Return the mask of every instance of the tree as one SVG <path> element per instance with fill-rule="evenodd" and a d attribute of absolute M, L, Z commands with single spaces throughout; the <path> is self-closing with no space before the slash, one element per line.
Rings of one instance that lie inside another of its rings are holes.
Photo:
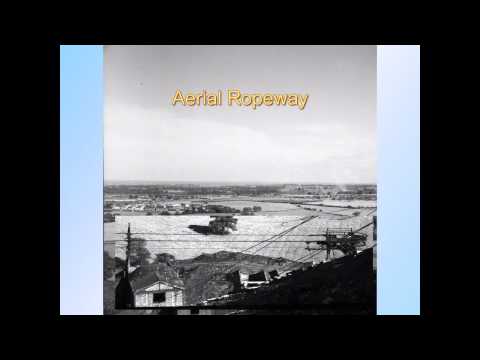
<path fill-rule="evenodd" d="M 110 256 L 107 251 L 105 251 L 103 252 L 104 260 L 104 273 L 103 277 L 105 281 L 106 280 L 113 276 L 113 275 L 115 271 L 115 260 L 111 257 Z"/>
<path fill-rule="evenodd" d="M 116 256 L 114 259 L 115 259 L 115 265 L 116 271 L 121 270 L 123 270 L 125 266 L 125 259 L 120 258 Z"/>
<path fill-rule="evenodd" d="M 155 262 L 160 263 L 164 263 L 170 266 L 176 265 L 175 264 L 175 258 L 173 255 L 166 253 L 160 253 L 162 254 L 157 254 L 156 257 Z"/>
<path fill-rule="evenodd" d="M 150 251 L 146 247 L 146 240 L 142 238 L 132 238 L 131 245 L 130 264 L 131 266 L 148 265 L 151 255 Z"/>

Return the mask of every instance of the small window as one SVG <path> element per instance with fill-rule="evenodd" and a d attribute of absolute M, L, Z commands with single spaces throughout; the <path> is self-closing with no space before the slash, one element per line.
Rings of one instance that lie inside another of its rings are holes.
<path fill-rule="evenodd" d="M 153 296 L 153 303 L 161 303 L 166 301 L 166 297 L 165 293 L 154 293 Z"/>

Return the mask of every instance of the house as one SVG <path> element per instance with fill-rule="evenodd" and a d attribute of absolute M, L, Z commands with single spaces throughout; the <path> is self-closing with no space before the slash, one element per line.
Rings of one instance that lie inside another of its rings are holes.
<path fill-rule="evenodd" d="M 246 282 L 248 282 L 248 279 L 249 275 L 238 270 L 235 271 L 230 273 L 225 274 L 227 275 L 226 277 L 228 281 L 232 282 L 233 286 L 233 292 L 237 292 L 241 290 Z"/>
<path fill-rule="evenodd" d="M 237 292 L 243 289 L 249 289 L 256 288 L 271 281 L 272 277 L 267 273 L 263 270 L 257 273 L 251 274 L 249 275 L 238 270 L 231 273 L 227 274 L 227 280 L 233 283 L 233 292 Z M 275 275 L 278 276 L 278 271 Z"/>
<path fill-rule="evenodd" d="M 247 288 L 255 288 L 260 286 L 269 282 L 270 278 L 268 274 L 263 270 L 257 273 L 251 274 L 248 277 L 248 281 L 244 282 L 244 287 Z"/>
<path fill-rule="evenodd" d="M 270 279 L 277 279 L 279 276 L 279 274 L 277 270 L 273 270 L 268 273 L 270 277 Z"/>
<path fill-rule="evenodd" d="M 130 281 L 134 297 L 135 307 L 159 307 L 184 306 L 184 287 L 183 282 L 172 268 L 165 264 L 160 264 L 163 266 L 154 267 L 148 266 L 144 266 L 135 270 L 130 276 Z"/>

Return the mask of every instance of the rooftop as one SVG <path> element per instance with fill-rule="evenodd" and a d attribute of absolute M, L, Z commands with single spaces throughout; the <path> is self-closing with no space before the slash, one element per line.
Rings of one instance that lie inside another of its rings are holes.
<path fill-rule="evenodd" d="M 179 278 L 177 273 L 174 269 L 169 266 L 165 264 L 156 264 L 154 265 L 150 265 L 140 266 L 129 275 L 131 285 L 134 292 L 144 288 L 152 285 L 158 282 L 161 282 L 170 286 L 182 289 L 184 289 L 183 281 Z"/>

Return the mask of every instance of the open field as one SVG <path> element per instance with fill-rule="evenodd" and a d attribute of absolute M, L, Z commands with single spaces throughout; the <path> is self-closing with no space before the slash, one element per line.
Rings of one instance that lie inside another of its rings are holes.
<path fill-rule="evenodd" d="M 216 205 L 220 205 L 227 206 L 235 208 L 242 209 L 246 207 L 260 206 L 262 209 L 261 213 L 270 212 L 278 212 L 292 210 L 297 210 L 296 205 L 286 203 L 264 202 L 260 201 L 242 200 L 227 200 L 225 201 L 219 201 L 211 202 Z"/>
<path fill-rule="evenodd" d="M 338 200 L 326 199 L 322 201 L 311 201 L 313 202 L 308 201 L 308 204 L 315 205 L 313 204 L 328 206 L 343 207 L 352 206 L 350 207 L 372 208 L 377 206 L 377 202 L 374 200 Z"/>
<path fill-rule="evenodd" d="M 238 252 L 255 245 L 257 241 L 265 240 L 301 222 L 304 216 L 270 216 L 266 215 L 244 216 L 238 216 L 238 231 L 230 235 L 202 235 L 189 228 L 189 225 L 207 226 L 211 218 L 207 215 L 192 215 L 188 216 L 117 216 L 115 223 L 104 223 L 105 250 L 109 252 L 111 256 L 115 254 L 120 257 L 124 257 L 124 248 L 125 242 L 117 242 L 115 247 L 110 241 L 125 239 L 125 235 L 116 233 L 126 232 L 128 223 L 131 223 L 132 238 L 142 238 L 147 240 L 146 246 L 152 254 L 167 253 L 174 255 L 178 259 L 185 259 L 195 257 L 203 253 L 213 253 L 224 250 Z M 308 214 L 320 216 L 294 229 L 290 234 L 299 236 L 286 236 L 260 250 L 266 243 L 257 245 L 247 252 L 270 257 L 282 257 L 292 260 L 308 254 L 303 241 L 316 239 L 321 240 L 322 236 L 304 236 L 308 234 L 317 234 L 329 227 L 344 227 L 356 229 L 372 221 L 373 214 L 371 209 L 341 209 L 330 208 L 331 213 L 313 211 Z M 373 227 L 371 226 L 362 231 L 368 234 L 368 244 L 372 244 Z M 314 259 L 322 260 L 324 255 L 320 254 Z M 356 211 L 360 213 L 357 217 L 351 215 Z M 282 242 L 280 241 L 293 240 L 299 242 Z"/>

